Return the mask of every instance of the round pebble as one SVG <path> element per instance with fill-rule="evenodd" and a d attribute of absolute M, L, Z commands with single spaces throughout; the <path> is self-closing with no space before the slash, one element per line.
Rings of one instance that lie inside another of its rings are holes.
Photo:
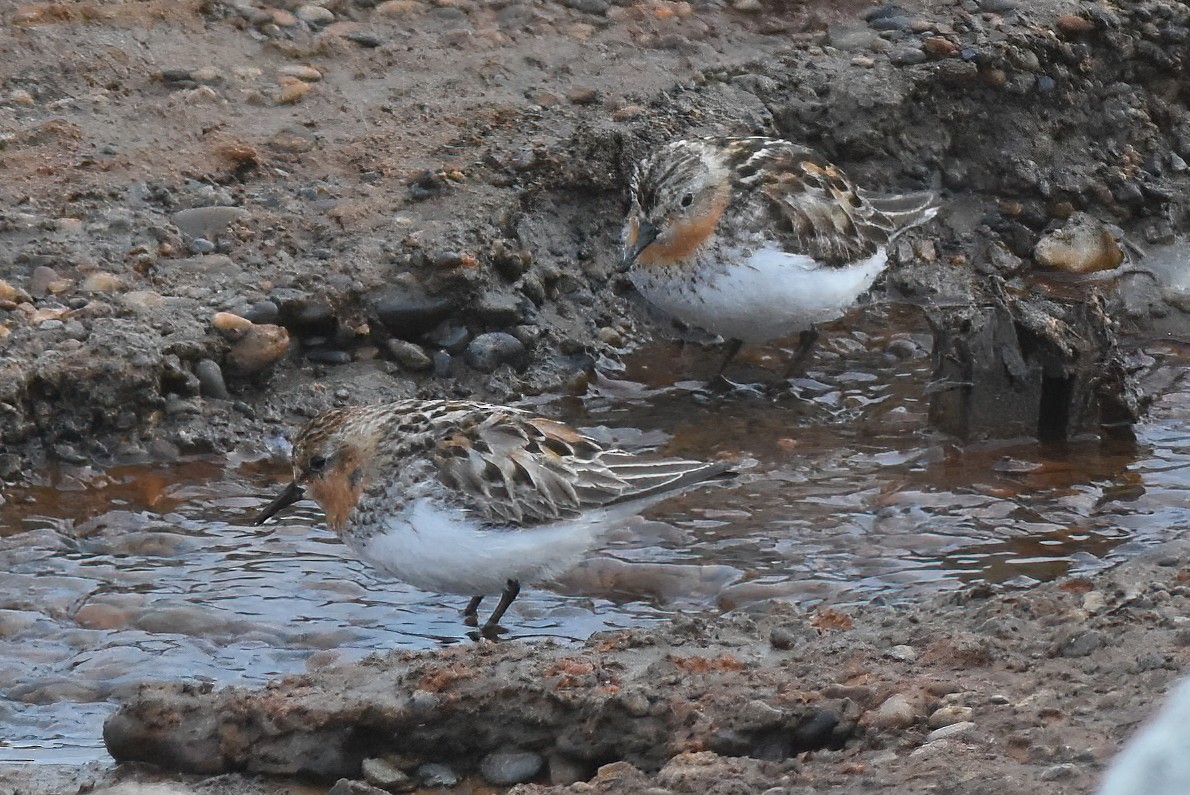
<path fill-rule="evenodd" d="M 320 6 L 311 4 L 299 6 L 296 13 L 297 17 L 308 24 L 314 26 L 324 26 L 334 22 L 335 18 L 334 14 L 329 10 Z"/>
<path fill-rule="evenodd" d="M 500 751 L 487 754 L 480 763 L 480 772 L 489 783 L 496 786 L 507 786 L 527 782 L 534 778 L 542 768 L 545 760 L 537 753 L 521 751 Z"/>
<path fill-rule="evenodd" d="M 200 360 L 195 366 L 193 371 L 199 382 L 201 396 L 225 400 L 231 398 L 227 389 L 221 367 L 215 361 L 208 359 Z"/>
<path fill-rule="evenodd" d="M 478 336 L 468 345 L 464 354 L 464 360 L 471 368 L 484 373 L 491 373 L 503 364 L 519 364 L 524 357 L 525 347 L 516 337 L 504 332 L 490 332 Z"/>
<path fill-rule="evenodd" d="M 196 254 L 206 254 L 213 253 L 216 249 L 215 243 L 205 238 L 199 237 L 192 240 L 189 247 L 191 251 Z"/>
<path fill-rule="evenodd" d="M 421 346 L 401 339 L 393 338 L 386 341 L 385 345 L 393 359 L 399 363 L 404 369 L 414 371 L 427 371 L 433 368 L 433 361 Z"/>

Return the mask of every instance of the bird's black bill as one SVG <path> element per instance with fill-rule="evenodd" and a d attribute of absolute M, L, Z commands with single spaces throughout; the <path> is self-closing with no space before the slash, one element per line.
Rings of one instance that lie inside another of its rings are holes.
<path fill-rule="evenodd" d="M 619 264 L 621 271 L 627 270 L 644 250 L 657 239 L 660 232 L 659 228 L 650 222 L 640 222 L 636 240 L 631 249 L 625 252 Z"/>
<path fill-rule="evenodd" d="M 289 484 L 281 494 L 263 510 L 259 516 L 253 521 L 253 525 L 258 526 L 262 524 L 285 508 L 304 498 L 304 489 L 295 482 Z"/>

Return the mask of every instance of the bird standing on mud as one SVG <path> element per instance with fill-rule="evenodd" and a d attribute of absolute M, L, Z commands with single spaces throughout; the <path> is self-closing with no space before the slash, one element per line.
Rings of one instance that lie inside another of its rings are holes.
<path fill-rule="evenodd" d="M 483 628 L 484 637 L 498 636 L 502 617 L 524 583 L 542 582 L 567 571 L 601 540 L 605 531 L 651 504 L 707 480 L 730 475 L 727 464 L 673 459 L 653 459 L 604 447 L 565 424 L 519 410 L 476 402 L 411 399 L 383 405 L 329 410 L 314 418 L 297 436 L 293 450 L 293 482 L 254 521 L 258 525 L 309 494 L 324 510 L 328 524 L 358 556 L 398 579 L 425 590 L 472 596 L 463 614 L 468 625 L 476 626 L 480 602 L 486 595 L 501 594 L 500 602 Z"/>
<path fill-rule="evenodd" d="M 729 346 L 720 375 L 744 342 L 761 342 L 801 332 L 801 344 L 786 373 L 786 378 L 802 364 L 817 336 L 815 324 L 840 317 L 870 287 L 887 263 L 886 246 L 903 232 L 932 218 L 939 208 L 936 194 L 927 192 L 882 197 L 856 187 L 841 170 L 810 151 L 788 141 L 763 137 L 683 139 L 666 145 L 639 163 L 631 182 L 630 208 L 622 232 L 622 266 L 640 293 L 655 306 L 681 321 L 726 338 Z"/>

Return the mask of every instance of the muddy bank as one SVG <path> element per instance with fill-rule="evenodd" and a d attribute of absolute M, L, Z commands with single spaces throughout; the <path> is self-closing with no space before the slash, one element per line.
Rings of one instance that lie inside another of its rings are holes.
<path fill-rule="evenodd" d="M 1109 572 L 1064 579 L 1022 592 L 982 586 L 914 607 L 834 606 L 803 614 L 781 605 L 718 617 L 685 616 L 660 629 L 600 634 L 579 647 L 527 642 L 476 645 L 434 652 L 394 652 L 354 665 L 279 681 L 262 691 L 177 684 L 146 686 L 106 723 L 105 740 L 116 759 L 151 761 L 168 771 L 220 774 L 233 772 L 322 779 L 393 776 L 388 789 L 434 785 L 428 777 L 453 777 L 465 792 L 482 780 L 504 786 L 519 781 L 570 786 L 548 791 L 619 792 L 657 787 L 670 792 L 755 792 L 778 786 L 789 792 L 858 791 L 885 786 L 903 792 L 981 793 L 1039 786 L 1056 793 L 1089 792 L 1107 760 L 1187 664 L 1185 615 L 1190 605 L 1190 546 L 1175 541 Z"/>
<path fill-rule="evenodd" d="M 548 390 L 580 389 L 593 362 L 614 362 L 641 338 L 671 332 L 641 311 L 613 266 L 627 170 L 640 154 L 675 135 L 766 131 L 814 145 L 873 189 L 943 188 L 947 208 L 938 224 L 899 245 L 887 283 L 899 299 L 929 305 L 977 302 L 983 284 L 1003 279 L 1015 298 L 1047 290 L 1032 283 L 1036 245 L 1048 229 L 1083 211 L 1139 244 L 1170 243 L 1186 217 L 1190 118 L 1178 89 L 1188 48 L 1186 6 L 1174 3 L 906 3 L 903 7 L 764 3 L 426 3 L 328 3 L 317 11 L 218 3 L 134 7 L 29 5 L 8 10 L 0 123 L 6 169 L 0 237 L 0 434 L 5 478 L 50 459 L 107 463 L 150 460 L 253 443 L 324 405 L 422 393 L 478 394 L 499 401 Z M 1125 274 L 1125 296 L 1110 303 L 1110 318 L 1177 325 L 1182 318 L 1168 282 Z"/>

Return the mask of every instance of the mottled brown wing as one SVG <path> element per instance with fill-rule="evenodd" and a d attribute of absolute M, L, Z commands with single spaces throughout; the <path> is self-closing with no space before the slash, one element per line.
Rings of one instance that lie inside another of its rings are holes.
<path fill-rule="evenodd" d="M 724 472 L 726 465 L 674 460 L 646 461 L 625 453 L 604 450 L 600 445 L 560 422 L 513 412 L 497 412 L 471 428 L 439 443 L 433 455 L 442 482 L 455 491 L 461 504 L 494 523 L 530 526 L 572 517 L 583 511 L 671 491 Z"/>
<path fill-rule="evenodd" d="M 751 217 L 769 225 L 768 234 L 775 233 L 788 252 L 808 255 L 825 264 L 835 266 L 846 265 L 867 257 L 902 231 L 931 217 L 937 209 L 937 197 L 930 192 L 883 197 L 874 195 L 855 186 L 842 170 L 805 148 L 779 139 L 747 138 L 728 144 L 729 160 L 737 186 L 737 195 L 744 197 L 737 210 L 743 218 Z M 758 203 L 763 212 L 755 212 Z"/>

